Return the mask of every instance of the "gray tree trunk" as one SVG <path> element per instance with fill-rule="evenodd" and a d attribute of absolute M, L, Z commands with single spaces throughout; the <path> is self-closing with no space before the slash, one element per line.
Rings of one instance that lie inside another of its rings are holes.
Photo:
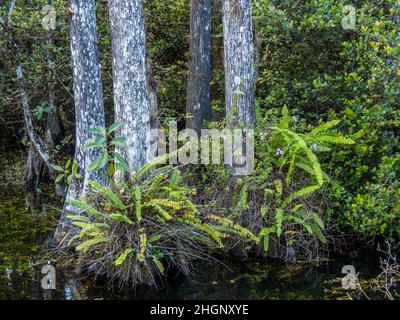
<path fill-rule="evenodd" d="M 70 0 L 71 17 L 70 34 L 71 62 L 73 74 L 75 107 L 75 138 L 75 152 L 74 161 L 78 166 L 78 171 L 82 177 L 81 179 L 74 179 L 70 185 L 67 194 L 65 202 L 64 212 L 55 234 L 55 240 L 59 242 L 67 238 L 71 234 L 70 221 L 64 216 L 67 214 L 73 214 L 79 211 L 75 208 L 67 203 L 71 199 L 78 199 L 86 195 L 89 180 L 103 182 L 104 176 L 102 171 L 89 171 L 88 166 L 99 154 L 99 150 L 93 149 L 85 152 L 84 148 L 88 141 L 93 136 L 88 132 L 88 128 L 101 127 L 105 126 L 99 52 L 97 43 L 96 22 L 95 0 Z"/>
<path fill-rule="evenodd" d="M 223 9 L 224 39 L 224 57 L 225 79 L 225 88 L 226 110 L 229 125 L 243 124 L 247 126 L 253 126 L 255 123 L 255 104 L 254 81 L 254 72 L 253 65 L 254 53 L 251 8 L 251 0 L 224 0 Z"/>
<path fill-rule="evenodd" d="M 47 140 L 51 149 L 58 143 L 62 136 L 62 127 L 59 110 L 55 100 L 55 96 L 54 75 L 53 77 L 54 69 L 54 58 L 50 52 L 51 48 L 48 48 L 47 59 L 49 71 L 50 76 L 48 80 L 48 104 L 51 110 L 47 117 L 46 130 Z M 51 32 L 48 32 L 46 38 L 46 45 L 50 47 L 53 45 L 53 40 Z M 51 4 L 51 1 L 48 3 Z"/>
<path fill-rule="evenodd" d="M 144 16 L 142 4 L 142 0 L 109 0 L 109 7 L 110 20 L 111 30 L 113 79 L 114 99 L 115 121 L 124 124 L 117 132 L 117 135 L 125 137 L 128 149 L 117 148 L 117 151 L 124 157 L 128 164 L 130 169 L 129 175 L 132 176 L 142 166 L 146 163 L 146 155 L 148 147 L 147 142 L 147 138 L 150 128 L 150 109 L 147 88 L 146 63 L 146 46 Z"/>
<path fill-rule="evenodd" d="M 211 16 L 211 0 L 191 0 L 190 5 L 190 51 L 189 72 L 187 92 L 187 98 L 186 113 L 190 115 L 186 123 L 187 128 L 195 129 L 199 133 L 205 120 L 211 120 L 211 114 L 210 90 L 211 72 L 211 27 L 212 23 Z"/>

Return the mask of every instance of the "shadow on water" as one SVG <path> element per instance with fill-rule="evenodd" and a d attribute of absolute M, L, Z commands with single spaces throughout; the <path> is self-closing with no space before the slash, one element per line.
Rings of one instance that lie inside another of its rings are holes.
<path fill-rule="evenodd" d="M 224 259 L 220 262 L 206 262 L 198 263 L 194 266 L 193 275 L 186 277 L 179 275 L 167 279 L 165 285 L 159 290 L 143 287 L 132 290 L 121 290 L 105 285 L 92 286 L 80 281 L 64 271 L 56 269 L 57 286 L 55 290 L 44 290 L 41 286 L 41 279 L 45 276 L 40 272 L 43 265 L 38 258 L 41 249 L 48 235 L 54 230 L 57 213 L 49 204 L 57 205 L 57 200 L 46 194 L 30 194 L 19 187 L 0 188 L 0 299 L 313 299 L 346 298 L 348 294 L 341 287 L 341 270 L 344 265 L 350 264 L 354 265 L 361 278 L 369 279 L 377 273 L 377 258 L 370 252 L 357 252 L 335 257 L 318 264 L 313 264 L 300 262 L 286 265 L 272 261 L 268 262 L 252 261 L 241 262 Z M 360 294 L 355 298 L 364 298 Z"/>

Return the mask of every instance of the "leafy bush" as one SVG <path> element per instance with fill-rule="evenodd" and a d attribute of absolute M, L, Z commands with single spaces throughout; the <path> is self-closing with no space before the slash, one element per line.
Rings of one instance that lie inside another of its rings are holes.
<path fill-rule="evenodd" d="M 348 223 L 358 231 L 371 236 L 378 235 L 383 235 L 387 241 L 394 242 L 400 235 L 400 181 L 399 177 L 400 171 L 400 154 L 395 158 L 384 157 L 381 161 L 381 166 L 375 173 L 373 182 L 367 182 L 362 191 L 354 196 L 346 199 L 347 209 L 345 213 Z"/>
<path fill-rule="evenodd" d="M 227 219 L 223 219 L 213 215 L 202 216 L 190 198 L 194 194 L 194 190 L 183 186 L 180 172 L 169 165 L 155 170 L 156 165 L 161 162 L 163 158 L 158 158 L 140 169 L 129 183 L 122 181 L 105 186 L 90 181 L 91 189 L 86 199 L 70 200 L 70 204 L 81 210 L 81 215 L 68 215 L 77 230 L 77 234 L 68 241 L 80 252 L 79 261 L 91 273 L 108 276 L 111 280 L 117 279 L 121 285 L 129 283 L 135 285 L 142 283 L 156 285 L 157 276 L 172 268 L 187 274 L 194 258 L 208 258 L 207 251 L 223 247 L 223 239 L 230 234 L 243 235 L 249 241 L 260 241 L 257 237 L 249 231 Z"/>
<path fill-rule="evenodd" d="M 326 243 L 324 216 L 326 206 L 319 191 L 325 191 L 337 184 L 323 171 L 319 160 L 325 154 L 331 154 L 334 145 L 353 145 L 354 141 L 333 130 L 339 125 L 340 121 L 335 120 L 322 123 L 315 127 L 306 126 L 304 121 L 288 111 L 287 107 L 283 107 L 280 116 L 273 109 L 266 111 L 258 109 L 258 121 L 256 130 L 255 153 L 255 169 L 251 175 L 242 177 L 232 177 L 229 173 L 229 168 L 218 167 L 211 167 L 200 172 L 200 183 L 213 200 L 212 205 L 220 214 L 231 219 L 259 236 L 262 241 L 262 250 L 268 254 L 291 261 L 297 254 L 301 255 L 304 253 L 311 257 L 318 251 L 312 249 Z"/>
<path fill-rule="evenodd" d="M 373 5 L 364 1 L 354 1 L 350 4 L 356 9 L 356 21 L 355 30 L 344 30 L 340 24 L 345 15 L 341 11 L 348 1 L 318 0 L 300 2 L 291 0 L 289 1 L 259 1 L 254 11 L 256 29 L 262 42 L 260 49 L 262 57 L 259 65 L 260 75 L 257 84 L 259 104 L 274 109 L 286 104 L 297 110 L 310 122 L 316 124 L 320 121 L 341 120 L 338 130 L 357 141 L 353 148 L 333 149 L 328 157 L 321 157 L 320 161 L 332 178 L 338 181 L 341 187 L 331 189 L 329 197 L 329 210 L 331 217 L 351 226 L 357 231 L 363 232 L 368 229 L 370 234 L 392 235 L 383 220 L 378 219 L 374 228 L 369 228 L 364 225 L 371 217 L 364 207 L 365 203 L 353 200 L 363 198 L 371 191 L 370 186 L 380 179 L 377 174 L 381 167 L 386 165 L 383 159 L 396 158 L 399 153 L 399 139 L 400 113 L 399 106 L 400 76 L 398 58 L 400 47 L 398 39 L 400 8 L 398 0 L 376 0 Z M 380 197 L 381 208 L 393 207 L 390 197 Z M 377 216 L 383 216 L 385 212 L 380 212 Z M 378 221 L 382 222 L 381 229 Z"/>

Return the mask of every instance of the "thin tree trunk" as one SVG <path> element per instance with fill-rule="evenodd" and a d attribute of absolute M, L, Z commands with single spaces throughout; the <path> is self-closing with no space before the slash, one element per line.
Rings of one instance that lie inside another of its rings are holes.
<path fill-rule="evenodd" d="M 50 147 L 52 150 L 59 141 L 61 139 L 63 130 L 58 107 L 55 101 L 55 92 L 53 72 L 54 72 L 54 58 L 51 53 L 51 48 L 50 48 L 53 44 L 53 40 L 51 32 L 48 32 L 46 38 L 46 44 L 48 47 L 47 58 L 49 73 L 51 75 L 48 80 L 48 104 L 51 110 L 47 117 L 46 125 L 46 129 L 47 139 Z M 51 1 L 48 2 L 51 4 Z"/>
<path fill-rule="evenodd" d="M 29 105 L 24 83 L 22 69 L 22 68 L 18 61 L 18 66 L 16 70 L 19 83 L 19 87 L 20 95 L 22 103 L 24 116 L 28 135 L 32 144 L 39 155 L 41 159 L 49 169 L 51 174 L 53 174 L 55 170 L 55 164 L 51 160 L 50 156 L 47 151 L 44 143 L 40 136 L 36 132 L 34 126 L 33 117 Z"/>
<path fill-rule="evenodd" d="M 243 124 L 247 126 L 254 126 L 255 122 L 255 104 L 253 59 L 254 59 L 253 35 L 251 11 L 251 0 L 224 0 L 223 11 L 224 35 L 224 54 L 226 111 L 229 124 L 232 125 Z"/>
<path fill-rule="evenodd" d="M 211 120 L 211 114 L 210 90 L 211 72 L 211 0 L 191 0 L 190 7 L 190 53 L 189 72 L 187 92 L 187 99 L 186 112 L 189 116 L 185 127 L 193 129 L 200 133 L 204 120 Z"/>
<path fill-rule="evenodd" d="M 39 174 L 39 167 L 37 155 L 35 151 L 35 149 L 32 144 L 30 144 L 25 172 L 25 176 L 24 180 L 26 189 L 31 190 L 35 188 L 36 184 Z"/>
<path fill-rule="evenodd" d="M 54 72 L 54 59 L 50 52 L 53 42 L 52 33 L 49 31 L 46 36 L 45 43 L 48 48 L 47 53 L 47 57 L 48 72 L 51 76 L 47 78 L 48 101 L 48 105 L 51 111 L 47 116 L 45 128 L 45 145 L 48 151 L 53 150 L 55 146 L 60 140 L 62 136 L 62 126 L 58 108 L 55 102 L 55 91 L 53 77 L 52 73 Z M 42 171 L 39 169 L 43 167 L 43 163 L 35 152 L 32 143 L 29 149 L 29 153 L 27 161 L 27 166 L 25 178 L 25 184 L 28 189 L 34 189 L 39 181 L 43 179 L 47 174 L 48 171 L 44 167 Z M 38 176 L 39 171 L 43 173 L 41 176 Z M 52 1 L 48 0 L 48 4 L 51 5 Z M 58 190 L 57 186 L 55 190 Z"/>
<path fill-rule="evenodd" d="M 24 81 L 22 67 L 19 60 L 19 49 L 9 33 L 8 29 L 8 25 L 12 16 L 12 14 L 17 1 L 13 0 L 10 5 L 8 15 L 6 21 L 0 21 L 4 30 L 5 35 L 8 40 L 15 58 L 17 66 L 16 68 L 16 72 L 18 80 L 20 96 L 23 108 L 23 112 L 27 131 L 29 139 L 30 139 L 31 145 L 36 151 L 45 165 L 47 166 L 51 175 L 53 175 L 55 168 L 55 164 L 52 162 L 50 157 L 40 136 L 36 132 L 34 125 L 33 117 L 29 105 L 29 103 L 25 88 L 25 83 Z M 28 172 L 27 173 L 28 176 L 35 172 L 38 172 L 38 167 L 39 166 L 35 165 L 31 168 L 27 168 Z M 31 149 L 28 158 L 32 159 L 27 163 L 30 165 L 36 163 L 33 158 L 31 154 L 32 150 Z"/>
<path fill-rule="evenodd" d="M 152 67 L 151 62 L 148 58 L 146 62 L 148 85 L 147 89 L 150 108 L 150 127 L 151 129 L 155 129 L 159 127 L 158 118 L 158 110 L 157 89 L 157 84 L 155 80 L 154 81 L 153 71 Z"/>
<path fill-rule="evenodd" d="M 69 187 L 66 197 L 64 211 L 55 234 L 55 240 L 62 244 L 64 239 L 67 239 L 72 233 L 70 221 L 66 218 L 66 214 L 74 214 L 78 212 L 78 209 L 68 204 L 69 200 L 82 198 L 87 194 L 88 184 L 90 180 L 102 183 L 104 179 L 104 173 L 101 171 L 89 171 L 88 166 L 99 154 L 99 150 L 93 149 L 88 151 L 84 149 L 89 139 L 93 137 L 88 131 L 89 128 L 100 127 L 105 128 L 102 85 L 101 81 L 100 62 L 97 40 L 95 0 L 70 0 L 70 9 L 72 13 L 70 31 L 71 62 L 72 66 L 74 87 L 75 109 L 75 151 L 74 162 L 78 167 L 78 171 L 82 178 L 73 180 Z"/>
<path fill-rule="evenodd" d="M 145 30 L 143 9 L 141 0 L 110 0 L 109 5 L 112 47 L 112 56 L 115 121 L 123 124 L 121 128 L 118 130 L 117 135 L 125 137 L 128 149 L 117 148 L 117 151 L 124 157 L 128 164 L 130 169 L 129 175 L 133 176 L 138 169 L 146 163 L 147 153 L 148 147 L 147 138 L 150 128 L 150 109 L 147 89 L 146 62 L 146 51 Z M 121 179 L 121 173 L 117 174 Z"/>
<path fill-rule="evenodd" d="M 259 65 L 261 61 L 261 53 L 263 40 L 261 35 L 257 30 L 258 25 L 255 22 L 254 29 L 254 76 L 255 80 L 254 80 L 256 83 L 259 77 Z M 256 1 L 255 4 L 257 7 L 261 9 L 262 7 L 261 3 L 258 1 Z"/>

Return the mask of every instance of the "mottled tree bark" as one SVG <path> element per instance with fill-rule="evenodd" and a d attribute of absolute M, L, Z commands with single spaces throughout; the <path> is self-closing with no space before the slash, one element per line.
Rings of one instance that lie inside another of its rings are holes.
<path fill-rule="evenodd" d="M 104 173 L 100 171 L 89 171 L 88 166 L 99 154 L 99 150 L 95 149 L 85 151 L 84 147 L 92 136 L 88 131 L 88 128 L 101 127 L 105 126 L 100 66 L 100 61 L 97 40 L 96 23 L 95 0 L 70 0 L 71 18 L 70 35 L 71 61 L 73 76 L 75 107 L 75 152 L 74 161 L 78 166 L 78 171 L 82 177 L 81 179 L 74 179 L 70 185 L 66 197 L 64 211 L 56 231 L 55 240 L 62 243 L 71 233 L 70 222 L 64 215 L 77 213 L 77 209 L 67 203 L 71 199 L 78 199 L 85 196 L 87 192 L 89 180 L 103 182 L 104 177 Z"/>
<path fill-rule="evenodd" d="M 225 88 L 226 110 L 228 121 L 230 125 L 242 124 L 248 126 L 253 126 L 255 123 L 255 102 L 253 61 L 254 57 L 253 36 L 251 10 L 251 0 L 224 0 L 223 9 L 224 39 L 224 56 L 225 78 Z"/>
<path fill-rule="evenodd" d="M 187 128 L 195 129 L 199 133 L 205 120 L 211 120 L 211 114 L 210 90 L 211 72 L 211 0 L 191 0 L 190 5 L 190 51 L 189 72 L 187 92 L 187 99 L 186 112 L 189 116 L 186 123 Z"/>
<path fill-rule="evenodd" d="M 118 148 L 117 150 L 125 159 L 128 163 L 130 170 L 129 175 L 131 176 L 142 166 L 146 163 L 147 151 L 148 147 L 147 138 L 150 128 L 150 110 L 147 87 L 146 64 L 146 51 L 145 30 L 143 9 L 141 0 L 109 0 L 109 6 L 111 30 L 112 50 L 113 81 L 114 97 L 115 121 L 124 124 L 118 131 L 117 135 L 125 137 L 128 148 L 124 149 Z"/>

